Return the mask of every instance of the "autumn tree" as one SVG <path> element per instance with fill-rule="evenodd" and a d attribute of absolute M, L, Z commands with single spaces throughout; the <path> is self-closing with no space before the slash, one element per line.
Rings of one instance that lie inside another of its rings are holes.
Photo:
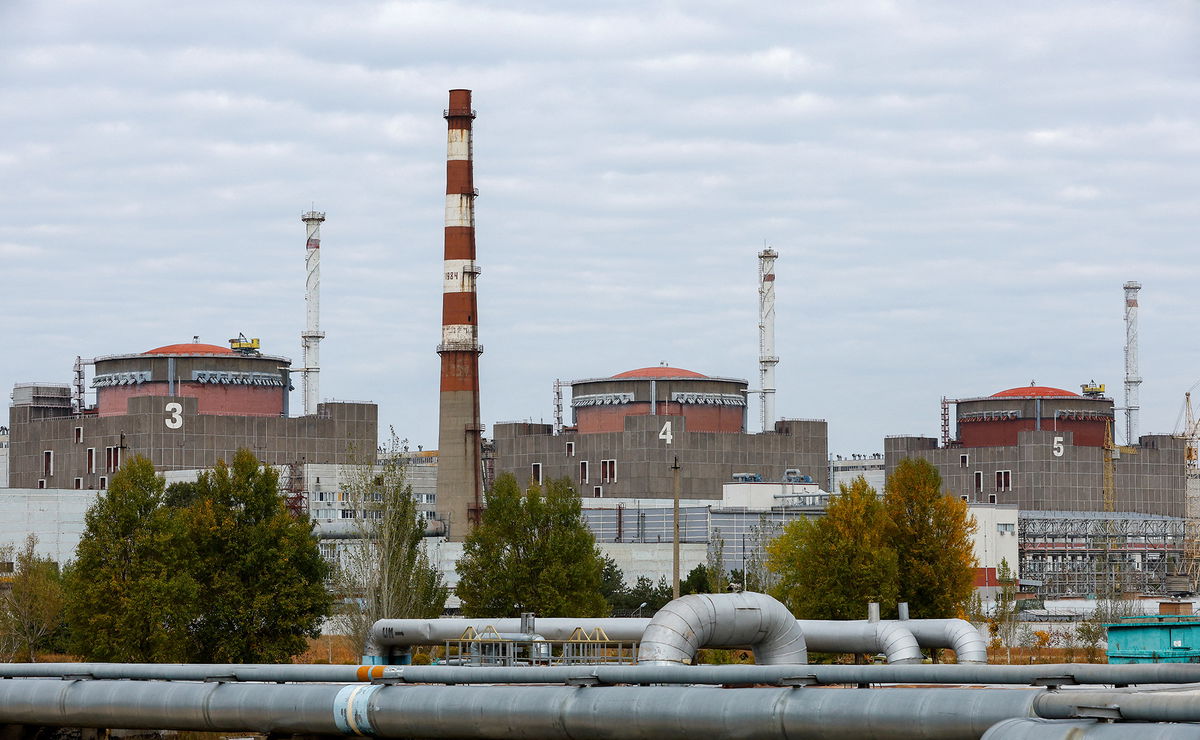
<path fill-rule="evenodd" d="M 976 529 L 975 521 L 968 513 L 967 502 L 942 491 L 942 479 L 936 468 L 926 460 L 909 458 L 900 461 L 887 481 L 883 505 L 890 523 L 888 538 L 896 552 L 898 563 L 899 599 L 909 603 L 910 615 L 914 618 L 947 618 L 957 616 L 965 607 L 973 591 L 975 561 L 971 538 Z"/>
<path fill-rule="evenodd" d="M 841 486 L 839 495 L 832 497 L 823 517 L 812 519 L 798 519 L 786 525 L 781 535 L 768 544 L 767 566 L 778 580 L 771 593 L 801 619 L 863 619 L 869 602 L 878 602 L 884 610 L 893 610 L 897 601 L 897 554 L 886 540 L 889 527 L 886 513 L 874 489 L 860 476 L 849 484 Z"/>
<path fill-rule="evenodd" d="M 0 660 L 35 660 L 37 647 L 56 630 L 61 622 L 64 603 L 62 583 L 57 564 L 48 558 L 36 554 L 37 536 L 30 534 L 23 547 L 15 553 L 14 569 L 8 588 L 0 591 Z"/>
<path fill-rule="evenodd" d="M 419 510 L 400 455 L 401 445 L 393 434 L 388 453 L 378 464 L 359 465 L 348 470 L 343 488 L 359 516 L 353 519 L 356 538 L 348 542 L 339 554 L 334 579 L 336 589 L 347 601 L 333 621 L 358 649 L 366 644 L 371 627 L 377 620 L 387 618 L 434 618 L 442 615 L 448 593 L 436 564 L 432 563 L 423 546 L 426 521 Z"/>
<path fill-rule="evenodd" d="M 604 564 L 593 536 L 583 520 L 580 499 L 568 479 L 549 481 L 544 486 L 533 483 L 523 492 L 511 474 L 500 475 L 486 495 L 480 524 L 465 538 L 463 555 L 456 565 L 460 579 L 456 589 L 464 615 L 486 617 L 513 616 L 528 611 L 544 617 L 575 617 L 607 614 L 607 605 L 601 593 L 601 577 Z"/>

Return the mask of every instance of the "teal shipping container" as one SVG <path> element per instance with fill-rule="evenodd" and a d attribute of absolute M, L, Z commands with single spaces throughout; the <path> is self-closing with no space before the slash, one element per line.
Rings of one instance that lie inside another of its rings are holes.
<path fill-rule="evenodd" d="M 1125 618 L 1119 622 L 1106 625 L 1108 632 L 1108 660 L 1109 664 L 1132 663 L 1200 663 L 1200 618 L 1188 616 L 1142 616 Z"/>

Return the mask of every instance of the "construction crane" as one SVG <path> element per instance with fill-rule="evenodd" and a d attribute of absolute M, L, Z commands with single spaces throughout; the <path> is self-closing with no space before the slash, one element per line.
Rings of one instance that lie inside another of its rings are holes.
<path fill-rule="evenodd" d="M 1106 513 L 1115 512 L 1115 463 L 1121 454 L 1137 454 L 1138 448 L 1131 446 L 1119 446 L 1114 444 L 1112 422 L 1112 418 L 1105 418 L 1105 435 L 1103 447 L 1104 478 L 1103 483 L 1103 508 Z"/>
<path fill-rule="evenodd" d="M 1184 421 L 1181 429 L 1177 428 L 1176 436 L 1185 439 L 1185 514 L 1186 518 L 1184 542 L 1184 573 L 1188 580 L 1188 589 L 1194 589 L 1196 584 L 1200 582 L 1200 520 L 1195 509 L 1195 500 L 1200 489 L 1200 434 L 1200 425 L 1194 415 L 1189 390 L 1185 395 L 1183 414 Z"/>

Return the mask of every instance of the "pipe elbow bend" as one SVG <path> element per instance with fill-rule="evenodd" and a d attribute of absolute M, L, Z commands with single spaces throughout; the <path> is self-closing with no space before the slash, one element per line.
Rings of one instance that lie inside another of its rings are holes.
<path fill-rule="evenodd" d="M 656 613 L 644 632 L 638 655 L 638 663 L 665 664 L 690 662 L 699 649 L 707 647 L 720 648 L 750 646 L 759 665 L 807 663 L 807 650 L 803 632 L 793 616 L 782 603 L 765 594 L 746 592 L 730 594 L 693 594 L 671 601 Z"/>

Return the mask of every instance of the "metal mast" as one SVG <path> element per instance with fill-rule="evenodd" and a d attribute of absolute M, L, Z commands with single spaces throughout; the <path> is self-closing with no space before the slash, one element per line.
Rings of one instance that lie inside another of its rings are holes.
<path fill-rule="evenodd" d="M 320 225 L 325 219 L 325 213 L 312 210 L 301 215 L 301 220 L 306 224 L 306 330 L 301 334 L 303 353 L 301 373 L 303 382 L 304 415 L 316 415 L 319 398 L 319 342 L 325 335 L 319 328 L 320 303 L 319 299 L 320 277 L 319 271 L 320 253 Z"/>
<path fill-rule="evenodd" d="M 1125 436 L 1127 445 L 1137 444 L 1139 403 L 1138 396 L 1139 387 L 1142 381 L 1138 374 L 1138 324 L 1137 320 L 1138 306 L 1138 293 L 1142 286 L 1136 280 L 1124 283 L 1126 336 L 1125 353 L 1125 379 L 1124 383 L 1125 399 Z"/>
<path fill-rule="evenodd" d="M 442 343 L 436 348 L 441 358 L 439 437 L 437 492 L 438 509 L 448 517 L 447 529 L 450 540 L 462 541 L 477 522 L 482 509 L 482 426 L 480 420 L 479 355 L 483 352 L 478 340 L 476 283 L 480 270 L 476 263 L 472 129 L 475 113 L 471 107 L 471 90 L 456 89 L 449 92 L 449 105 L 444 114 L 448 127 L 448 133 L 444 251 Z"/>
<path fill-rule="evenodd" d="M 767 432 L 774 428 L 775 416 L 774 399 L 775 389 L 774 369 L 779 360 L 775 353 L 774 326 L 775 313 L 774 264 L 779 254 L 767 246 L 759 253 L 760 305 L 759 327 L 760 341 L 760 359 L 761 417 L 762 431 Z"/>

